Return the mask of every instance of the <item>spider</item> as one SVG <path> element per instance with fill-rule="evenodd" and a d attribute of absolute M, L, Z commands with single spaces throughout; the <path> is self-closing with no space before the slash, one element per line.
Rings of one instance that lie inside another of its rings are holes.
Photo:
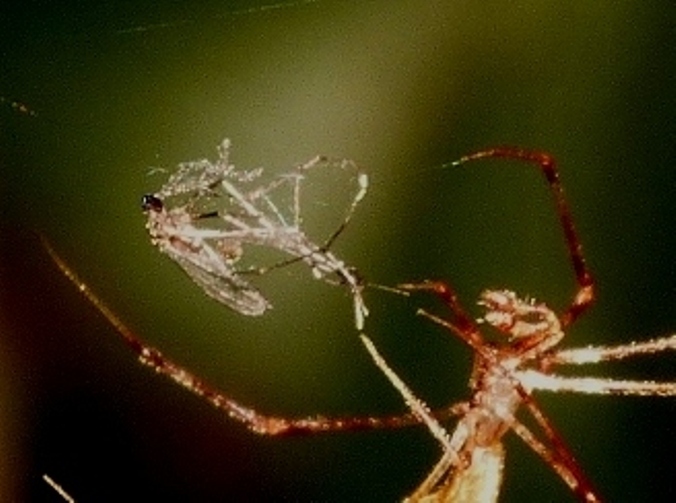
<path fill-rule="evenodd" d="M 437 421 L 442 415 L 427 408 L 389 366 L 370 339 L 362 334 L 362 340 L 377 365 L 403 397 L 413 415 L 425 423 L 443 447 L 444 454 L 426 478 L 412 494 L 408 501 L 492 502 L 497 500 L 504 462 L 504 450 L 500 439 L 511 429 L 556 472 L 582 502 L 597 502 L 601 499 L 556 430 L 530 394 L 535 390 L 566 392 L 652 396 L 676 396 L 676 382 L 632 381 L 590 377 L 567 377 L 551 374 L 552 369 L 559 365 L 578 365 L 625 358 L 676 349 L 676 335 L 612 347 L 598 346 L 559 350 L 557 346 L 565 336 L 565 330 L 594 302 L 594 282 L 586 266 L 581 246 L 564 194 L 553 157 L 545 153 L 501 146 L 460 158 L 456 165 L 484 158 L 507 158 L 533 163 L 541 169 L 553 194 L 578 286 L 570 306 L 559 315 L 543 303 L 523 299 L 511 290 L 485 290 L 478 301 L 487 311 L 479 321 L 494 328 L 503 338 L 496 344 L 487 341 L 477 325 L 467 314 L 451 286 L 446 283 L 434 281 L 398 286 L 407 291 L 425 290 L 431 292 L 443 300 L 453 314 L 450 321 L 421 309 L 419 313 L 452 332 L 474 351 L 474 364 L 469 383 L 471 391 L 470 399 L 447 408 L 445 412 L 460 417 L 451 435 Z M 523 404 L 545 436 L 543 442 L 515 416 Z"/>
<path fill-rule="evenodd" d="M 460 304 L 451 286 L 442 282 L 407 283 L 398 287 L 406 292 L 429 291 L 441 298 L 451 311 L 453 319 L 447 320 L 423 310 L 418 312 L 452 332 L 474 351 L 474 367 L 469 384 L 471 393 L 470 400 L 432 411 L 414 394 L 388 365 L 369 338 L 362 334 L 361 339 L 374 362 L 403 397 L 410 410 L 408 413 L 382 417 L 355 417 L 329 418 L 320 415 L 302 418 L 289 418 L 266 415 L 231 398 L 142 340 L 84 283 L 45 239 L 43 244 L 60 270 L 111 324 L 144 364 L 204 399 L 233 419 L 260 435 L 288 435 L 401 427 L 424 423 L 443 447 L 443 457 L 406 501 L 453 501 L 489 503 L 498 499 L 504 461 L 503 435 L 511 429 L 556 472 L 582 502 L 597 502 L 602 500 L 530 393 L 536 389 L 603 394 L 676 396 L 676 384 L 556 376 L 550 371 L 558 365 L 594 363 L 604 360 L 615 360 L 676 349 L 676 335 L 613 347 L 595 346 L 577 349 L 557 350 L 565 331 L 594 301 L 594 282 L 587 268 L 553 159 L 548 154 L 501 146 L 463 157 L 456 164 L 487 158 L 507 158 L 532 163 L 542 171 L 552 192 L 578 286 L 570 306 L 558 315 L 544 304 L 522 299 L 510 290 L 486 290 L 479 303 L 487 309 L 481 322 L 491 326 L 505 337 L 499 344 L 488 342 Z M 541 440 L 515 416 L 522 405 L 542 431 L 545 441 Z M 460 417 L 451 435 L 440 423 L 453 417 Z"/>

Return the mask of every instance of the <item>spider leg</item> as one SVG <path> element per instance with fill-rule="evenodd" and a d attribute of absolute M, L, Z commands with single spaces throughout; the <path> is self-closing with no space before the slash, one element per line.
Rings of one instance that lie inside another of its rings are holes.
<path fill-rule="evenodd" d="M 457 165 L 475 160 L 487 158 L 505 158 L 534 163 L 540 168 L 554 197 L 558 218 L 564 234 L 568 251 L 573 267 L 578 285 L 578 289 L 571 304 L 560 318 L 563 327 L 568 326 L 588 308 L 594 302 L 594 281 L 586 265 L 582 250 L 582 246 L 574 225 L 571 211 L 565 198 L 564 192 L 554 158 L 547 153 L 510 147 L 496 147 L 465 156 L 452 164 Z"/>
<path fill-rule="evenodd" d="M 340 235 L 346 229 L 350 222 L 358 205 L 366 195 L 369 183 L 367 174 L 361 171 L 358 166 L 354 164 L 357 174 L 358 189 L 341 223 L 338 227 L 325 241 L 321 248 L 323 250 L 328 250 Z M 353 164 L 351 161 L 343 161 L 343 164 L 348 163 Z"/>
<path fill-rule="evenodd" d="M 554 470 L 578 497 L 581 501 L 589 503 L 600 501 L 592 484 L 567 446 L 561 436 L 533 398 L 529 390 L 534 388 L 522 379 L 523 372 L 517 371 L 509 371 L 503 367 L 503 371 L 520 397 L 521 403 L 525 404 L 529 412 L 544 433 L 551 447 L 549 447 L 537 439 L 530 430 L 512 415 L 508 420 L 509 425 L 522 440 L 551 466 Z M 490 352 L 489 362 L 495 363 L 493 356 Z"/>
<path fill-rule="evenodd" d="M 572 364 L 577 365 L 607 361 L 619 360 L 640 355 L 651 354 L 669 350 L 676 350 L 676 334 L 670 336 L 652 339 L 640 342 L 633 342 L 629 344 L 611 347 L 605 346 L 590 346 L 583 348 L 573 348 L 555 352 L 544 356 L 542 363 L 542 368 L 547 369 L 554 365 L 559 365 Z"/>
<path fill-rule="evenodd" d="M 661 396 L 676 396 L 676 382 L 635 381 L 631 380 L 619 380 L 590 377 L 570 377 L 546 374 L 536 370 L 525 370 L 514 373 L 526 388 L 558 392 L 571 392 L 591 394 L 608 395 Z"/>
<path fill-rule="evenodd" d="M 43 244 L 54 262 L 67 279 L 76 286 L 79 291 L 106 319 L 118 333 L 129 348 L 136 353 L 140 361 L 151 368 L 157 373 L 165 376 L 208 402 L 234 420 L 242 423 L 254 433 L 262 435 L 301 435 L 336 431 L 396 428 L 420 424 L 420 419 L 412 414 L 406 414 L 378 417 L 354 417 L 332 418 L 321 416 L 314 416 L 303 418 L 288 418 L 265 415 L 231 398 L 184 367 L 167 358 L 159 350 L 145 342 L 130 329 L 77 275 L 59 255 L 48 241 L 41 236 Z M 437 412 L 440 417 L 447 417 L 454 413 L 449 409 Z"/>
<path fill-rule="evenodd" d="M 446 452 L 425 479 L 403 502 L 407 503 L 448 502 L 472 502 L 493 503 L 497 502 L 504 471 L 505 449 L 499 441 L 487 447 L 475 447 L 472 452 L 467 465 L 454 468 L 449 456 Z M 440 483 L 445 476 L 447 481 Z"/>
<path fill-rule="evenodd" d="M 583 473 L 579 465 L 549 421 L 531 399 L 527 404 L 533 416 L 541 427 L 552 444 L 552 449 L 542 442 L 523 424 L 514 419 L 511 425 L 512 430 L 557 473 L 570 489 L 584 502 L 591 503 L 600 501 L 590 482 Z"/>
<path fill-rule="evenodd" d="M 459 301 L 457 295 L 453 289 L 449 284 L 439 281 L 426 281 L 421 283 L 403 284 L 397 285 L 397 288 L 406 291 L 423 290 L 430 291 L 439 297 L 443 302 L 449 306 L 453 313 L 455 318 L 454 323 L 448 321 L 434 315 L 422 309 L 418 309 L 418 314 L 425 316 L 434 322 L 447 328 L 456 334 L 476 351 L 481 354 L 486 353 L 485 348 L 485 343 L 481 334 L 472 318 L 466 313 Z"/>

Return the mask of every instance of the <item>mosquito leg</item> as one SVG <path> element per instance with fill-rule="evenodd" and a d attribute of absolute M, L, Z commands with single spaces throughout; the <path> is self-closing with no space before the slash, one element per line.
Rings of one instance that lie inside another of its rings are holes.
<path fill-rule="evenodd" d="M 290 435 L 309 434 L 336 431 L 396 428 L 420 424 L 420 420 L 412 414 L 408 414 L 379 417 L 357 417 L 329 418 L 321 416 L 302 418 L 287 418 L 265 415 L 232 399 L 182 366 L 165 357 L 159 350 L 148 344 L 139 337 L 128 327 L 119 318 L 76 274 L 58 254 L 46 239 L 42 238 L 43 244 L 61 272 L 75 285 L 83 296 L 100 312 L 119 334 L 127 345 L 138 355 L 140 361 L 153 369 L 156 373 L 161 374 L 205 400 L 234 420 L 242 423 L 253 432 L 262 435 Z M 437 412 L 440 417 L 447 417 L 454 414 L 453 408 Z"/>
<path fill-rule="evenodd" d="M 281 261 L 266 267 L 247 267 L 249 268 L 234 270 L 235 274 L 248 274 L 263 275 L 270 271 L 290 265 L 305 259 L 305 256 L 299 256 Z M 252 231 L 251 227 L 240 219 L 231 215 L 226 214 L 221 216 L 225 221 L 231 224 L 238 229 L 246 233 Z M 203 238 L 221 238 L 226 237 L 223 232 L 219 231 L 211 235 L 207 233 L 210 231 L 201 230 L 196 232 Z M 214 216 L 213 212 L 208 214 L 199 215 L 198 218 L 208 218 Z M 283 221 L 283 217 L 278 217 Z M 239 236 L 238 239 L 243 240 Z"/>
<path fill-rule="evenodd" d="M 346 165 L 353 166 L 357 169 L 358 190 L 353 199 L 342 222 L 339 226 L 320 247 L 307 240 L 300 230 L 301 216 L 300 188 L 303 177 L 302 173 L 316 167 L 328 163 L 327 158 L 319 156 L 296 168 L 298 174 L 280 177 L 265 188 L 256 190 L 245 195 L 241 193 L 231 184 L 223 179 L 222 184 L 229 194 L 248 215 L 258 218 L 260 224 L 267 229 L 272 229 L 276 227 L 266 216 L 253 205 L 251 201 L 263 199 L 277 218 L 284 229 L 288 228 L 284 217 L 268 196 L 267 193 L 293 178 L 293 213 L 294 227 L 302 238 L 307 242 L 309 251 L 268 267 L 244 269 L 236 272 L 242 274 L 262 274 L 274 269 L 300 261 L 308 261 L 311 265 L 326 262 L 326 269 L 339 275 L 345 282 L 351 285 L 357 297 L 362 286 L 363 281 L 357 275 L 340 267 L 342 264 L 328 251 L 335 240 L 345 229 L 349 223 L 358 205 L 365 196 L 368 188 L 368 176 L 358 170 L 355 164 L 350 161 L 342 161 L 341 168 L 345 169 Z M 221 216 L 227 222 L 244 231 L 252 231 L 251 227 L 234 216 L 226 214 Z M 200 238 L 231 237 L 205 231 L 199 231 Z M 210 212 L 193 217 L 197 219 L 204 219 L 218 216 L 218 212 Z M 366 310 L 361 306 L 362 317 L 366 316 Z"/>
<path fill-rule="evenodd" d="M 245 200 L 252 201 L 261 198 L 268 198 L 267 194 L 275 190 L 282 185 L 288 183 L 291 179 L 293 182 L 292 195 L 293 193 L 293 206 L 294 226 L 299 229 L 301 222 L 300 193 L 301 183 L 304 171 L 308 171 L 320 165 L 326 164 L 329 160 L 324 156 L 317 156 L 302 165 L 296 166 L 296 172 L 279 176 L 266 186 L 258 188 L 246 194 Z M 286 225 L 280 211 L 275 207 L 273 210 L 285 227 Z"/>
<path fill-rule="evenodd" d="M 634 342 L 629 344 L 612 347 L 602 346 L 591 346 L 584 348 L 576 348 L 559 351 L 543 356 L 542 368 L 547 369 L 554 365 L 559 365 L 572 364 L 579 365 L 604 361 L 619 360 L 635 356 L 657 353 L 668 350 L 676 350 L 676 334 L 666 337 L 658 338 L 640 342 Z"/>
<path fill-rule="evenodd" d="M 565 198 L 564 191 L 559 176 L 555 160 L 547 153 L 508 147 L 497 147 L 465 156 L 452 164 L 459 165 L 474 160 L 489 158 L 505 158 L 535 163 L 541 170 L 544 175 L 555 200 L 558 218 L 564 233 L 569 254 L 579 288 L 572 303 L 560 318 L 563 327 L 568 326 L 588 308 L 594 302 L 594 281 L 586 265 L 582 251 L 582 246 L 574 226 L 572 214 Z"/>
<path fill-rule="evenodd" d="M 274 213 L 278 220 L 280 225 L 285 228 L 288 228 L 289 226 L 281 212 L 274 203 L 266 194 L 262 196 L 263 201 L 267 204 L 268 208 Z M 298 228 L 297 222 L 295 222 L 296 228 Z"/>
<path fill-rule="evenodd" d="M 302 220 L 301 213 L 300 192 L 302 177 L 303 176 L 299 175 L 294 179 L 293 194 L 294 220 L 294 224 L 295 228 L 300 228 Z"/>
<path fill-rule="evenodd" d="M 321 248 L 323 250 L 328 250 L 339 236 L 346 228 L 351 220 L 356 209 L 359 204 L 366 195 L 369 183 L 367 174 L 360 171 L 357 167 L 357 176 L 358 190 L 353 199 L 349 207 L 343 220 L 336 230 L 327 238 Z"/>
<path fill-rule="evenodd" d="M 274 225 L 268 220 L 264 213 L 263 213 L 251 203 L 247 199 L 233 184 L 224 179 L 221 183 L 225 189 L 241 208 L 247 212 L 252 217 L 257 218 L 260 225 L 265 228 L 273 229 Z"/>
<path fill-rule="evenodd" d="M 297 174 L 294 178 L 293 195 L 294 221 L 295 228 L 300 228 L 301 222 L 302 224 L 300 194 L 301 184 L 303 177 L 302 172 L 310 170 L 322 164 L 326 164 L 329 160 L 324 156 L 317 156 L 306 163 L 297 167 Z"/>

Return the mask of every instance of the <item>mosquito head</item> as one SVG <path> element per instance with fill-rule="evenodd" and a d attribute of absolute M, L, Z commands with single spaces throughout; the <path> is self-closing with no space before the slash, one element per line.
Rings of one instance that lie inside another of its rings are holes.
<path fill-rule="evenodd" d="M 486 290 L 481 295 L 479 303 L 487 309 L 483 321 L 493 326 L 501 332 L 506 334 L 513 339 L 530 337 L 535 335 L 540 336 L 560 332 L 560 323 L 554 312 L 542 303 L 536 303 L 533 299 L 525 300 L 518 297 L 514 292 L 506 290 Z"/>
<path fill-rule="evenodd" d="M 164 205 L 161 199 L 151 194 L 146 194 L 142 196 L 141 203 L 142 210 L 145 212 L 160 212 L 164 209 Z"/>

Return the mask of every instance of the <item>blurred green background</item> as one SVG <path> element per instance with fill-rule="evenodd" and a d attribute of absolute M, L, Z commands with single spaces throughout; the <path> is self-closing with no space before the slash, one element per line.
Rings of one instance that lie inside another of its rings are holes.
<path fill-rule="evenodd" d="M 215 147 L 225 136 L 233 140 L 233 163 L 280 172 L 319 153 L 354 159 L 370 173 L 371 190 L 334 251 L 374 282 L 389 284 L 437 277 L 452 281 L 474 316 L 474 300 L 484 287 L 509 287 L 563 309 L 575 287 L 548 192 L 538 171 L 528 166 L 496 161 L 444 169 L 439 166 L 482 147 L 507 143 L 554 153 L 598 288 L 598 305 L 572 328 L 565 345 L 617 344 L 676 331 L 676 172 L 676 53 L 673 2 L 620 2 L 320 1 L 312 2 L 5 2 L 0 20 L 0 206 L 0 405 L 1 500 L 6 501 L 60 501 L 39 477 L 46 472 L 81 502 L 138 500 L 189 501 L 264 500 L 317 501 L 396 501 L 416 486 L 441 454 L 438 446 L 423 428 L 296 438 L 259 438 L 180 388 L 140 366 L 103 319 L 56 270 L 35 235 L 42 232 L 101 297 L 142 336 L 240 400 L 267 413 L 292 416 L 389 414 L 406 408 L 361 348 L 352 325 L 350 301 L 344 290 L 313 280 L 303 266 L 276 271 L 261 280 L 276 309 L 261 319 L 244 318 L 207 299 L 178 268 L 149 245 L 138 197 L 159 187 L 163 177 L 148 177 L 149 168 L 215 155 Z M 671 501 L 675 500 L 676 399 L 537 395 L 599 491 L 608 501 Z M 430 405 L 439 406 L 465 398 L 472 354 L 462 343 L 413 313 L 421 304 L 445 312 L 425 295 L 408 300 L 371 290 L 366 296 L 373 313 L 366 329 L 393 367 Z M 507 468 L 501 501 L 574 501 L 566 486 L 531 452 L 508 434 Z M 675 380 L 673 355 L 662 355 L 640 361 L 582 369 L 585 374 Z M 308 225 L 327 235 L 338 222 L 314 220 L 307 214 Z M 336 187 L 326 187 L 325 203 L 333 206 Z M 23 113 L 10 102 L 22 102 L 38 115 Z"/>

